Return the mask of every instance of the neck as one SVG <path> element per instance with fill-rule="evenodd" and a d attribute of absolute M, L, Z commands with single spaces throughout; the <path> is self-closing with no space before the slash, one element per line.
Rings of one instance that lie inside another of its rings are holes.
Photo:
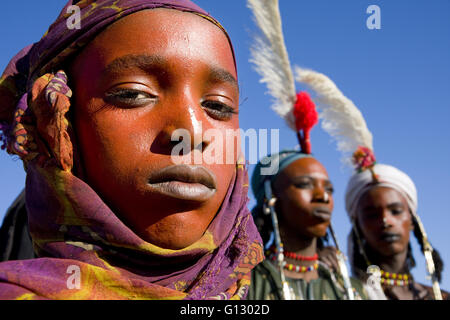
<path fill-rule="evenodd" d="M 317 250 L 317 238 L 313 237 L 314 238 L 305 238 L 301 237 L 298 233 L 292 232 L 287 229 L 280 228 L 280 233 L 282 241 L 284 246 L 284 250 L 287 251 L 293 252 L 299 255 L 306 256 L 312 256 L 316 254 Z"/>
<path fill-rule="evenodd" d="M 383 270 L 387 272 L 394 273 L 409 273 L 406 264 L 407 255 L 408 251 L 406 249 L 405 251 L 388 257 L 386 256 L 375 255 L 372 259 L 369 257 L 370 261 L 379 266 Z"/>
<path fill-rule="evenodd" d="M 317 253 L 317 238 L 307 238 L 299 236 L 298 232 L 291 231 L 288 229 L 284 229 L 280 226 L 280 234 L 282 242 L 283 242 L 284 250 L 287 251 L 293 252 L 298 255 L 306 256 L 311 257 Z M 317 270 L 313 270 L 308 272 L 301 273 L 285 269 L 283 271 L 286 276 L 291 278 L 298 279 L 303 279 L 308 282 L 313 279 L 318 279 L 318 274 Z M 310 267 L 317 263 L 316 261 L 299 261 L 285 256 L 285 262 L 295 265 Z"/>

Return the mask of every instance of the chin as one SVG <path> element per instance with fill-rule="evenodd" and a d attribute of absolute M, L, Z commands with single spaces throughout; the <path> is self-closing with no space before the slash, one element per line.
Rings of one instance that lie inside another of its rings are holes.
<path fill-rule="evenodd" d="M 188 247 L 194 243 L 201 238 L 201 235 L 197 237 L 193 236 L 191 233 L 188 235 L 177 235 L 169 234 L 167 237 L 167 234 L 161 236 L 147 233 L 141 236 L 144 240 L 152 244 L 164 249 L 176 250 L 180 250 Z"/>
<path fill-rule="evenodd" d="M 325 223 L 325 224 L 318 225 L 316 229 L 317 237 L 325 237 L 327 233 L 329 225 L 329 223 Z"/>
<path fill-rule="evenodd" d="M 306 230 L 307 231 L 307 235 L 311 238 L 318 238 L 326 236 L 328 226 L 325 226 L 325 227 L 321 225 L 322 226 L 315 226 Z"/>
<path fill-rule="evenodd" d="M 182 221 L 170 221 L 173 222 L 169 224 L 161 223 L 157 223 L 140 232 L 140 237 L 145 241 L 164 249 L 178 250 L 186 248 L 193 244 L 201 238 L 206 230 L 185 225 Z"/>

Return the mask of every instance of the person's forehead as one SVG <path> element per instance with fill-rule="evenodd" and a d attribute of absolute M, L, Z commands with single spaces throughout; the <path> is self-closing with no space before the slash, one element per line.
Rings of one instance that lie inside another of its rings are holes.
<path fill-rule="evenodd" d="M 398 203 L 405 203 L 406 201 L 402 194 L 398 191 L 392 188 L 385 186 L 379 186 L 375 185 L 364 193 L 361 200 L 367 203 L 378 202 L 387 204 Z"/>
<path fill-rule="evenodd" d="M 138 56 L 181 56 L 199 60 L 203 58 L 210 61 L 214 61 L 216 69 L 224 69 L 237 78 L 233 52 L 231 46 L 225 33 L 218 26 L 196 14 L 169 9 L 154 9 L 140 11 L 123 18 L 111 25 L 87 45 L 83 59 L 90 58 L 95 58 L 97 64 L 104 68 L 118 58 L 131 55 Z"/>
<path fill-rule="evenodd" d="M 287 166 L 284 171 L 290 175 L 307 175 L 313 178 L 320 179 L 328 180 L 328 175 L 326 170 L 321 163 L 317 160 L 311 157 L 304 157 L 306 158 L 297 159 L 292 163 Z"/>

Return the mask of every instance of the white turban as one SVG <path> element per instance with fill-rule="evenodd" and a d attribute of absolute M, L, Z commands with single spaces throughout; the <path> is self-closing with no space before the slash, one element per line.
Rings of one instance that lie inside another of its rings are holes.
<path fill-rule="evenodd" d="M 413 214 L 416 214 L 418 202 L 416 188 L 410 177 L 403 172 L 395 168 L 395 167 L 383 164 L 375 164 L 374 171 L 378 178 L 377 186 L 388 187 L 394 189 L 402 194 L 407 201 L 409 207 Z M 355 173 L 351 178 L 347 186 L 345 198 L 346 210 L 350 218 L 354 220 L 357 213 L 357 207 L 360 200 L 364 193 L 374 186 L 373 176 L 369 170 L 364 171 L 359 173 Z"/>
<path fill-rule="evenodd" d="M 346 211 L 353 223 L 355 219 L 359 202 L 364 193 L 374 186 L 374 185 L 392 188 L 400 193 L 405 199 L 414 217 L 417 213 L 417 190 L 411 178 L 403 172 L 391 166 L 383 164 L 375 164 L 373 169 L 378 178 L 378 182 L 374 182 L 373 176 L 369 169 L 359 173 L 356 173 L 351 177 L 346 190 L 345 199 Z M 352 233 L 350 233 L 347 240 L 348 252 L 347 251 L 353 271 L 355 274 L 353 256 L 353 246 L 354 248 Z M 381 299 L 386 299 L 379 296 L 373 296 L 369 291 L 370 299 L 378 300 Z"/>

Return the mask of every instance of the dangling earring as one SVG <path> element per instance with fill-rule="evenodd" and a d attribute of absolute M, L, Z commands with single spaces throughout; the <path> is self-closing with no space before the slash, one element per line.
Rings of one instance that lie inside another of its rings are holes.
<path fill-rule="evenodd" d="M 355 222 L 353 219 L 352 223 L 353 227 L 353 231 L 356 237 L 357 243 L 359 250 L 360 254 L 362 255 L 366 262 L 367 266 L 368 266 L 372 265 L 369 260 L 364 250 L 365 240 L 363 237 L 361 240 L 361 238 L 355 224 Z"/>

